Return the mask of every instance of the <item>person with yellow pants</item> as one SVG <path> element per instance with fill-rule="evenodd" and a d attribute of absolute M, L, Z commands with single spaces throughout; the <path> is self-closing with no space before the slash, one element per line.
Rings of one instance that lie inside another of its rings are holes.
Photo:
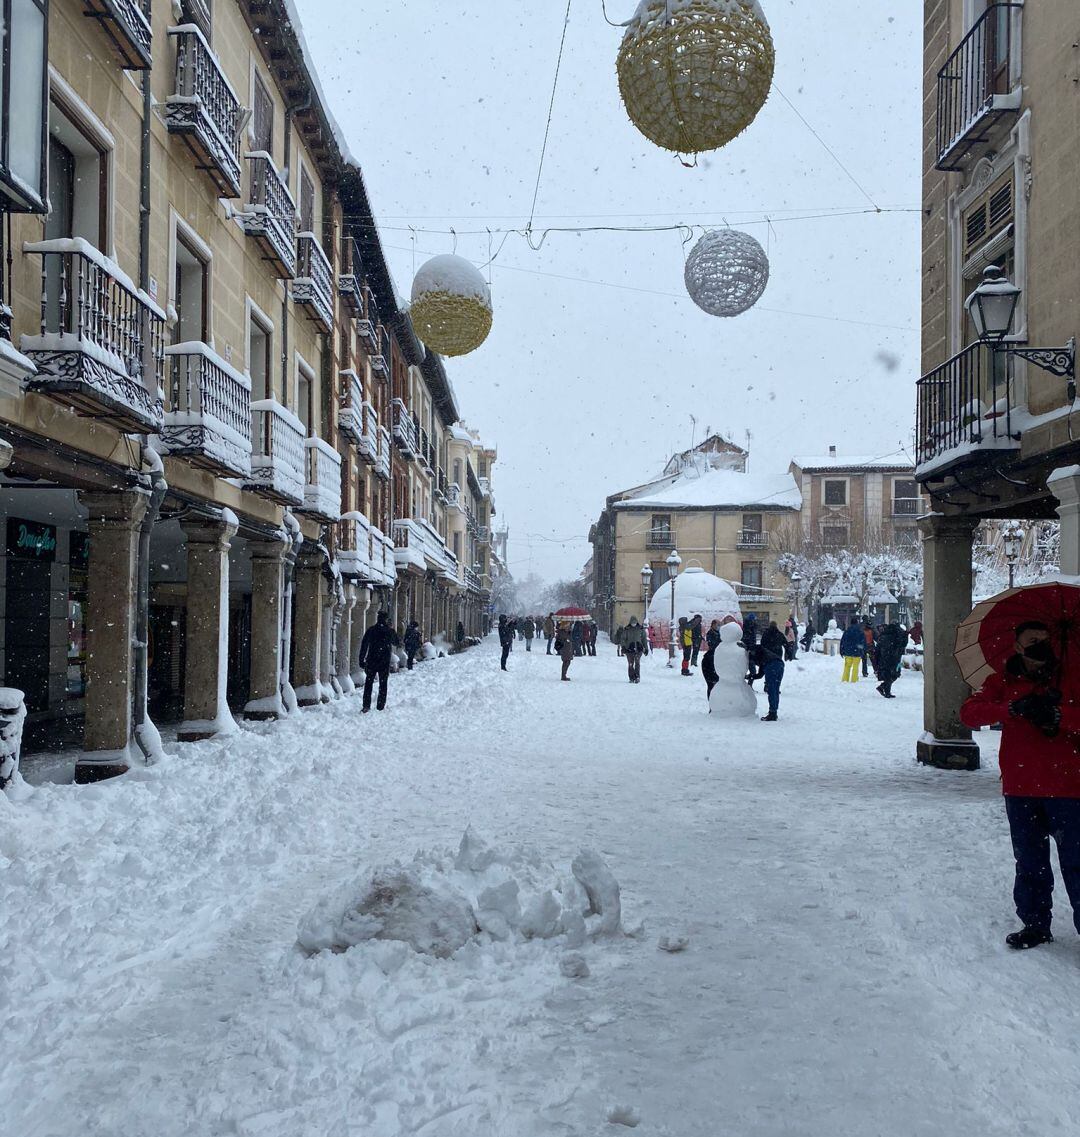
<path fill-rule="evenodd" d="M 845 631 L 841 640 L 840 653 L 844 659 L 843 682 L 858 683 L 861 661 L 866 649 L 866 641 L 863 629 L 857 617 L 852 617 L 849 627 Z"/>

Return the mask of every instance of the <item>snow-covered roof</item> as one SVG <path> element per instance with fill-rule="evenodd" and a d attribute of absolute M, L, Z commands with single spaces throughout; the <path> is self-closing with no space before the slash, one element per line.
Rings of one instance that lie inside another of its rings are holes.
<path fill-rule="evenodd" d="M 850 456 L 846 455 L 797 457 L 793 458 L 793 465 L 806 472 L 840 470 L 875 469 L 890 469 L 914 472 L 914 466 L 902 455 L 893 454 L 888 456 Z"/>
<path fill-rule="evenodd" d="M 743 472 L 727 469 L 701 469 L 690 467 L 660 488 L 645 487 L 641 492 L 614 503 L 616 509 L 657 507 L 694 509 L 755 506 L 783 509 L 800 509 L 802 504 L 801 494 L 790 472 L 758 471 Z"/>

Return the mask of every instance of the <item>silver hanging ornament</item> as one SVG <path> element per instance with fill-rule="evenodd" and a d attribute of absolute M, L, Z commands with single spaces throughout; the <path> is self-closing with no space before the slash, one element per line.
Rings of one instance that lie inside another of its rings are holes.
<path fill-rule="evenodd" d="M 688 256 L 685 268 L 685 284 L 690 297 L 704 311 L 717 317 L 734 317 L 746 312 L 755 305 L 764 292 L 769 280 L 769 262 L 766 252 L 759 242 L 748 234 L 729 229 L 705 233 Z"/>

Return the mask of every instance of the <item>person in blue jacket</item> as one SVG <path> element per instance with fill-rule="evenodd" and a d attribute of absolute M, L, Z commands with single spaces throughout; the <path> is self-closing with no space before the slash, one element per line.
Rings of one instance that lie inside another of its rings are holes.
<path fill-rule="evenodd" d="M 845 631 L 841 639 L 840 648 L 840 653 L 844 659 L 843 682 L 857 683 L 859 679 L 859 672 L 861 661 L 866 651 L 866 640 L 863 628 L 857 617 L 852 617 L 849 626 Z"/>

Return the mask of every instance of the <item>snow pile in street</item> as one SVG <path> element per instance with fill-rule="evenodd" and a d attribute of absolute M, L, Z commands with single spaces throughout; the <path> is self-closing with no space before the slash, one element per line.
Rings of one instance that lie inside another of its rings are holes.
<path fill-rule="evenodd" d="M 491 941 L 561 940 L 565 947 L 580 947 L 589 936 L 615 936 L 621 929 L 621 903 L 619 885 L 599 854 L 583 849 L 572 861 L 570 874 L 561 873 L 528 849 L 494 850 L 469 827 L 456 854 L 418 852 L 410 863 L 395 862 L 367 870 L 320 901 L 300 923 L 296 942 L 309 955 L 325 951 L 340 953 L 372 940 L 403 941 L 419 953 L 447 959 L 475 937 Z"/>

